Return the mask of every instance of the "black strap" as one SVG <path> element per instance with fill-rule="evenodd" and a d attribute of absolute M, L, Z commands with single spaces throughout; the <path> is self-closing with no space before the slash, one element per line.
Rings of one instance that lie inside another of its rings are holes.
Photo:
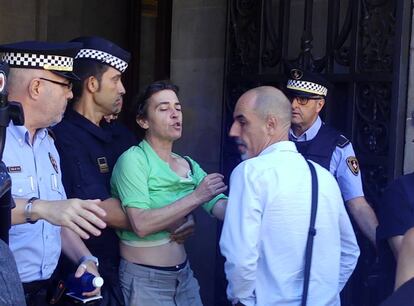
<path fill-rule="evenodd" d="M 301 305 L 306 306 L 308 293 L 309 284 L 310 272 L 312 257 L 313 241 L 316 234 L 315 223 L 317 210 L 318 194 L 318 182 L 316 172 L 313 164 L 307 160 L 310 170 L 312 178 L 312 194 L 311 215 L 310 222 L 307 241 L 305 255 L 305 260 L 304 279 L 302 299 Z"/>
<path fill-rule="evenodd" d="M 193 175 L 194 174 L 193 170 L 193 166 L 191 161 L 189 157 L 187 156 L 182 157 L 186 160 L 189 165 L 191 174 Z"/>

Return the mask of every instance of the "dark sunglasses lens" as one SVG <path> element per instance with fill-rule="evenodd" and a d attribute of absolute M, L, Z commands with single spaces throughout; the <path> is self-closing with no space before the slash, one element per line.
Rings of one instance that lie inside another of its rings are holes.
<path fill-rule="evenodd" d="M 295 96 L 292 96 L 288 97 L 288 98 L 291 103 L 293 103 L 295 101 L 300 105 L 306 105 L 308 102 L 308 98 Z"/>

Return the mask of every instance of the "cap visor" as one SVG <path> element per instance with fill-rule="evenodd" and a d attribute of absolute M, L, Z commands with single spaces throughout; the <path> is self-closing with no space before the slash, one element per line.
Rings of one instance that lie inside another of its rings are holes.
<path fill-rule="evenodd" d="M 62 71 L 56 71 L 48 70 L 58 75 L 70 80 L 76 81 L 80 81 L 80 79 L 76 74 L 72 72 Z"/>

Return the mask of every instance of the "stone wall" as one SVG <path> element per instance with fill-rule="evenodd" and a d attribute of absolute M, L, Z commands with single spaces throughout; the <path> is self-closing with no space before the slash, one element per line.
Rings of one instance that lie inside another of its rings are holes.
<path fill-rule="evenodd" d="M 184 123 L 183 128 L 183 138 L 175 145 L 175 151 L 193 157 L 208 173 L 219 171 L 221 143 L 221 133 L 223 98 L 223 85 L 226 19 L 226 1 L 220 0 L 182 0 L 173 2 L 173 14 L 171 56 L 171 79 L 180 86 L 180 100 L 183 106 Z M 199 281 L 204 305 L 214 305 L 214 292 L 216 246 L 218 246 L 217 234 L 217 222 L 200 209 L 196 212 L 197 218 L 197 229 L 195 237 L 188 242 L 189 255 L 193 269 Z"/>
<path fill-rule="evenodd" d="M 6 43 L 21 40 L 25 40 L 44 39 L 45 37 L 46 20 L 45 7 L 47 7 L 47 0 L 26 1 L 24 0 L 0 0 L 0 9 L 1 13 L 0 18 L 0 43 Z"/>
<path fill-rule="evenodd" d="M 35 39 L 55 41 L 64 41 L 82 35 L 98 35 L 103 36 L 119 44 L 126 45 L 128 37 L 129 15 L 129 1 L 105 0 L 107 1 L 91 0 L 86 1 L 78 0 L 73 0 L 69 1 L 57 0 L 52 1 L 46 0 L 24 1 L 26 0 L 0 0 L 0 43 L 10 42 L 14 41 Z"/>

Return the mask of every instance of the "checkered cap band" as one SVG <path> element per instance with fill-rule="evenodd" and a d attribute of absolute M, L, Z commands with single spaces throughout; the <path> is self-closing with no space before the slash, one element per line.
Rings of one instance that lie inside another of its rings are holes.
<path fill-rule="evenodd" d="M 94 59 L 109 65 L 120 71 L 122 73 L 127 69 L 128 65 L 128 63 L 121 59 L 108 53 L 102 51 L 91 49 L 81 49 L 77 55 L 76 55 L 75 59 L 85 58 Z"/>
<path fill-rule="evenodd" d="M 287 84 L 287 88 L 289 89 L 301 91 L 317 95 L 326 96 L 327 94 L 328 89 L 324 86 L 311 82 L 308 81 L 298 80 L 289 79 Z"/>
<path fill-rule="evenodd" d="M 56 55 L 35 54 L 31 53 L 7 52 L 1 54 L 1 60 L 5 61 L 12 67 L 37 68 L 42 68 L 46 70 L 65 71 L 73 71 L 73 58 L 64 56 Z"/>

